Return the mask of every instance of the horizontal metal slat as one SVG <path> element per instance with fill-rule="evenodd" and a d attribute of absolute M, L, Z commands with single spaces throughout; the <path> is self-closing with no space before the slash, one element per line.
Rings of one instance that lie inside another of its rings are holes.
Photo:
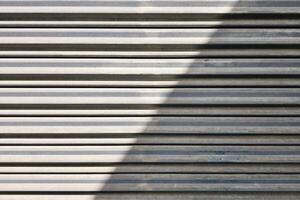
<path fill-rule="evenodd" d="M 262 1 L 258 0 L 254 1 L 238 1 L 232 0 L 218 1 L 197 0 L 182 1 L 171 1 L 153 0 L 149 1 L 139 0 L 117 1 L 105 1 L 96 0 L 92 1 L 83 1 L 85 2 L 77 1 L 1 1 L 0 5 L 2 9 L 2 13 L 73 13 L 134 13 L 178 13 L 176 12 L 185 13 L 227 13 L 230 11 L 238 13 L 280 13 L 298 13 L 300 5 L 298 1 L 293 0 L 285 1 L 272 1 L 268 0 Z M 234 5 L 234 10 L 231 9 Z"/>
<path fill-rule="evenodd" d="M 298 200 L 299 194 L 298 192 L 283 192 L 275 193 L 265 192 L 245 193 L 211 192 L 212 193 L 204 192 L 195 192 L 172 192 L 151 192 L 135 193 L 129 192 L 120 194 L 115 192 L 107 193 L 99 193 L 91 195 L 89 194 L 73 194 L 67 193 L 70 195 L 62 194 L 61 195 L 55 194 L 44 195 L 32 194 L 28 194 L 26 195 L 22 194 L 18 194 L 0 195 L 1 198 L 12 200 L 85 200 L 106 199 L 110 200 L 117 199 L 123 200 L 136 199 L 152 200 L 154 198 L 158 200 L 175 200 L 179 199 L 194 200 L 195 198 L 201 200 L 211 199 L 212 200 L 229 200 L 242 198 L 248 200 L 250 200 L 254 198 L 258 200 L 278 200 L 285 199 L 294 200 Z"/>
<path fill-rule="evenodd" d="M 100 190 L 103 191 L 217 191 L 267 191 L 272 192 L 285 191 L 290 191 L 298 192 L 300 179 L 299 175 L 209 175 L 211 174 L 203 175 L 173 174 L 143 175 L 115 175 L 111 176 L 107 174 L 99 175 L 68 175 L 0 175 L 1 187 L 0 191 L 55 191 L 91 191 L 95 192 Z"/>
<path fill-rule="evenodd" d="M 118 105 L 115 107 L 112 105 L 86 105 L 82 104 L 76 105 L 61 105 L 49 104 L 45 105 L 37 104 L 34 105 L 20 104 L 2 104 L 0 107 L 0 115 L 3 116 L 121 116 L 125 117 L 132 116 L 183 116 L 234 116 L 268 116 L 272 117 L 281 116 L 300 116 L 300 106 L 283 106 L 285 105 L 268 107 L 262 106 L 231 106 L 199 106 L 185 107 L 175 106 L 171 107 L 159 105 L 155 105 L 151 106 L 143 105 L 122 106 Z"/>
<path fill-rule="evenodd" d="M 21 137 L 1 138 L 0 145 L 146 145 L 186 145 L 190 144 L 197 145 L 197 144 L 202 145 L 228 145 L 295 145 L 300 144 L 300 135 L 232 135 L 187 135 L 189 134 L 181 135 L 153 135 L 149 136 L 140 134 L 142 135 L 124 135 L 116 137 L 102 136 L 92 138 L 86 137 L 82 137 L 80 138 L 76 137 L 64 138 L 66 137 L 58 138 L 45 138 L 36 136 L 31 138 L 25 137 Z"/>
<path fill-rule="evenodd" d="M 42 76 L 28 75 L 21 75 L 19 79 L 27 79 L 25 80 L 16 80 L 16 76 L 3 75 L 12 80 L 6 80 L 0 81 L 0 86 L 3 87 L 15 88 L 22 87 L 29 87 L 27 88 L 35 87 L 48 88 L 52 87 L 57 88 L 95 88 L 99 87 L 114 88 L 165 88 L 176 87 L 174 88 L 187 87 L 257 87 L 261 88 L 263 87 L 270 88 L 279 87 L 277 88 L 292 87 L 299 87 L 300 83 L 299 78 L 282 78 L 278 77 L 268 78 L 246 78 L 248 77 L 242 78 L 200 78 L 190 77 L 185 78 L 169 77 L 150 77 L 152 78 L 142 76 L 138 78 L 134 77 L 127 78 L 130 80 L 121 80 L 125 77 L 120 77 L 116 75 L 114 81 L 113 79 L 101 81 L 85 80 L 87 81 L 74 81 L 74 79 L 80 79 L 84 79 L 84 77 L 80 75 L 77 77 L 67 75 L 63 75 L 60 77 L 68 77 L 68 79 L 73 79 L 68 81 L 40 80 L 41 79 L 56 79 L 53 77 L 58 77 L 58 75 L 46 75 L 46 77 Z M 92 74 L 92 79 L 101 79 L 101 77 L 93 76 Z M 28 80 L 34 78 L 36 80 Z M 135 80 L 140 79 L 144 81 Z M 89 77 L 88 75 L 85 77 Z"/>
<path fill-rule="evenodd" d="M 43 134 L 105 134 L 109 133 L 114 134 L 118 133 L 122 134 L 127 133 L 136 134 L 152 134 L 156 133 L 171 134 L 184 134 L 188 133 L 201 134 L 284 134 L 298 134 L 300 129 L 299 117 L 278 117 L 274 118 L 262 117 L 151 117 L 92 117 L 94 118 L 88 117 L 45 117 L 41 118 L 37 117 L 0 117 L 0 132 L 3 134 L 34 134 L 38 133 Z"/>
<path fill-rule="evenodd" d="M 223 174 L 232 173 L 265 174 L 296 173 L 300 173 L 300 164 L 294 163 L 249 163 L 176 163 L 178 164 L 170 163 L 117 163 L 111 164 L 97 163 L 99 164 L 91 163 L 72 164 L 64 163 L 26 163 L 12 163 L 4 165 L 3 162 L 0 166 L 0 173 L 7 173 L 11 174 L 18 173 L 29 173 L 52 174 L 58 173 L 81 174 L 84 172 L 85 174 L 102 173 L 121 174 L 132 173 L 130 174 L 145 173 L 151 174 L 160 173 L 186 173 L 195 174 L 212 173 Z"/>
<path fill-rule="evenodd" d="M 0 88 L 0 104 L 120 104 L 124 105 L 133 104 L 165 104 L 172 105 L 176 104 L 187 105 L 228 105 L 232 104 L 239 105 L 274 105 L 278 104 L 293 105 L 298 105 L 300 102 L 300 89 L 296 88 L 274 89 L 258 89 L 248 88 L 238 89 L 210 88 L 206 89 L 192 88 L 179 88 L 175 90 L 170 88 L 164 89 L 142 88 L 129 88 L 120 89 L 110 88 L 71 88 L 67 89 L 53 88 Z"/>
<path fill-rule="evenodd" d="M 9 77 L 8 75 L 46 75 L 62 75 L 79 74 L 84 79 L 85 75 L 130 75 L 205 75 L 288 75 L 300 75 L 300 59 L 0 59 L 0 73 Z M 144 80 L 135 80 L 139 82 Z"/>
<path fill-rule="evenodd" d="M 132 45 L 137 44 L 189 44 L 198 45 L 205 44 L 209 41 L 209 45 L 216 44 L 282 44 L 294 44 L 298 42 L 300 34 L 299 29 L 288 29 L 284 30 L 280 29 L 218 29 L 0 29 L 0 36 L 2 40 L 1 44 L 73 44 L 128 44 Z"/>
<path fill-rule="evenodd" d="M 135 146 L 0 146 L 0 163 L 85 163 L 300 163 L 300 148 L 297 146 L 236 146 L 203 146 L 179 145 L 175 146 L 163 145 L 156 146 L 150 145 L 139 145 Z"/>

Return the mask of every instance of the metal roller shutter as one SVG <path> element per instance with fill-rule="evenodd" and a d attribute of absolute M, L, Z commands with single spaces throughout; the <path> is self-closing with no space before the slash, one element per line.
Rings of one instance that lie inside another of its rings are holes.
<path fill-rule="evenodd" d="M 295 0 L 86 0 L 0 0 L 0 200 L 64 200 L 141 199 L 145 200 L 192 199 L 228 200 L 236 199 L 277 200 L 281 199 L 300 200 L 300 6 L 300 1 Z"/>

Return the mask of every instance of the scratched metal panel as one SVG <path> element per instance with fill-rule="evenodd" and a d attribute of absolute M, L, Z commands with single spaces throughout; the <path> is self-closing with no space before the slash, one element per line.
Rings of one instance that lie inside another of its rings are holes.
<path fill-rule="evenodd" d="M 300 30 L 300 1 L 296 0 L 110 0 L 0 0 L 0 199 L 43 200 L 161 199 L 264 200 L 300 200 Z"/>

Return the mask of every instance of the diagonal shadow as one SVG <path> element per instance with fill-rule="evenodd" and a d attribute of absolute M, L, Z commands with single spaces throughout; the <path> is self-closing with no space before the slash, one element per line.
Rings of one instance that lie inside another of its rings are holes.
<path fill-rule="evenodd" d="M 135 151 L 135 148 L 139 145 L 144 144 L 144 142 L 139 139 L 135 139 L 135 144 L 131 146 L 131 147 L 123 157 L 120 161 L 120 163 L 116 164 L 113 171 L 102 186 L 98 189 L 99 192 L 104 191 L 110 191 L 114 189 L 112 185 L 107 183 L 113 182 L 112 181 L 112 180 L 116 180 L 118 176 L 118 173 L 122 173 L 123 171 L 121 168 L 124 163 L 128 163 L 128 159 L 126 155 L 130 154 L 131 152 Z M 157 120 L 151 120 L 147 123 L 144 125 L 143 130 L 139 135 L 145 134 L 146 135 L 152 131 L 151 126 L 159 126 L 162 122 L 156 119 Z M 223 20 L 228 19 L 228 17 L 226 14 L 218 16 L 218 20 L 217 24 L 218 24 L 216 28 L 222 26 Z M 173 88 L 170 89 L 170 92 L 168 96 L 172 96 L 174 94 L 179 91 L 178 90 L 175 83 Z M 229 7 L 231 7 L 228 11 L 228 12 L 233 11 L 234 7 L 239 5 L 238 2 L 240 0 L 235 0 L 237 1 L 232 1 L 232 5 Z M 141 8 L 147 6 L 151 6 L 151 2 L 149 1 L 142 1 L 140 4 Z M 94 200 L 102 200 L 103 198 L 107 199 L 107 195 L 106 197 L 101 196 L 100 192 L 99 195 L 95 196 Z M 186 73 L 188 74 L 191 69 L 189 68 L 193 65 L 192 61 L 187 67 L 186 65 Z M 160 110 L 159 106 L 157 106 L 156 115 L 158 116 L 162 114 L 164 113 Z M 167 106 L 170 102 L 168 97 L 166 97 L 163 104 Z M 218 34 L 218 30 L 217 28 L 215 32 L 211 34 L 211 38 Z M 181 79 L 180 81 L 180 76 L 178 76 L 176 81 L 178 86 L 179 84 L 180 86 Z M 201 50 L 205 50 L 206 46 L 204 44 L 200 49 L 198 49 L 199 53 L 199 55 Z M 144 167 L 146 170 L 147 166 L 148 165 L 143 165 L 145 166 L 139 166 L 139 168 Z M 129 199 L 136 199 L 133 194 L 133 196 L 129 197 Z M 207 43 L 208 47 L 209 45 L 209 40 Z M 145 33 L 146 38 L 147 37 L 147 33 Z M 140 196 L 139 195 L 138 199 L 142 197 Z M 151 34 L 151 37 L 153 37 L 153 34 Z M 152 199 L 156 199 L 153 196 Z M 159 37 L 159 34 L 156 36 Z M 139 187 L 138 184 L 137 187 Z M 155 144 L 154 147 L 155 149 Z"/>

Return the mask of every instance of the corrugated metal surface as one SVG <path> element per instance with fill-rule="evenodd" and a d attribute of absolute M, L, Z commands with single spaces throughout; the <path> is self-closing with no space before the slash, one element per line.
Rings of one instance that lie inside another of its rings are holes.
<path fill-rule="evenodd" d="M 116 1 L 102 0 L 0 0 L 0 200 L 63 200 L 138 199 L 198 199 L 295 200 L 300 198 L 300 0 L 120 0 Z"/>

